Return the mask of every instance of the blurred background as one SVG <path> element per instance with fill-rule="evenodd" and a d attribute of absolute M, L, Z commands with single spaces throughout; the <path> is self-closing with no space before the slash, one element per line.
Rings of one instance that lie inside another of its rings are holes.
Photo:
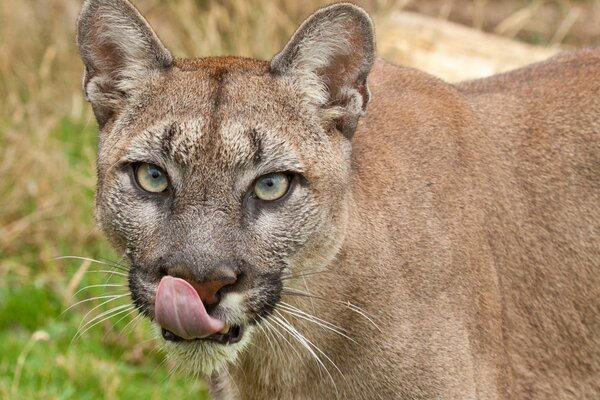
<path fill-rule="evenodd" d="M 195 399 L 207 398 L 203 383 L 186 376 L 172 375 L 159 350 L 151 327 L 131 310 L 118 255 L 113 253 L 94 225 L 93 209 L 95 174 L 96 123 L 80 89 L 82 67 L 75 44 L 75 22 L 81 2 L 77 0 L 0 0 L 0 399 L 85 399 L 160 398 Z M 391 60 L 422 69 L 452 81 L 483 76 L 545 58 L 558 51 L 596 44 L 600 36 L 600 0 L 570 1 L 363 0 L 358 2 L 375 17 L 380 55 Z M 134 2 L 176 56 L 202 56 L 232 54 L 269 59 L 311 11 L 327 3 L 319 0 L 224 0 L 139 0 Z M 56 259 L 67 255 L 84 258 Z"/>

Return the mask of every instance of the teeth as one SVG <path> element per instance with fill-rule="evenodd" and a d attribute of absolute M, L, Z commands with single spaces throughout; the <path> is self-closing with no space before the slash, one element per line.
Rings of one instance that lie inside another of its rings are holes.
<path fill-rule="evenodd" d="M 223 329 L 218 332 L 221 334 L 226 334 L 228 333 L 230 329 L 229 325 L 225 325 Z"/>

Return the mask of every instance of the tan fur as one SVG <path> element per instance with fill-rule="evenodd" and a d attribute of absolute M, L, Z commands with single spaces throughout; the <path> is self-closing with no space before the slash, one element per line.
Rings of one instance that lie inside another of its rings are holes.
<path fill-rule="evenodd" d="M 106 96 L 120 99 L 107 109 L 102 101 L 99 150 L 98 219 L 110 239 L 132 262 L 132 283 L 139 309 L 151 317 L 159 266 L 175 265 L 188 276 L 201 280 L 215 266 L 242 256 L 248 278 L 231 297 L 225 297 L 221 318 L 249 324 L 247 339 L 229 352 L 202 344 L 169 345 L 185 369 L 210 373 L 214 396 L 221 399 L 599 399 L 600 393 L 600 50 L 582 50 L 506 74 L 453 86 L 419 71 L 372 60 L 368 18 L 354 5 L 332 6 L 309 20 L 272 63 L 232 57 L 191 60 L 176 59 L 164 66 L 152 50 L 136 67 L 136 80 L 116 85 L 131 90 L 124 94 L 108 90 Z M 257 176 L 268 172 L 294 170 L 306 179 L 280 207 L 253 214 L 240 208 L 240 196 Z M 130 161 L 153 162 L 168 170 L 175 192 L 168 207 L 135 193 L 121 166 Z M 270 286 L 254 284 L 278 265 L 296 278 L 282 278 L 284 288 L 276 308 L 256 327 L 243 319 Z M 313 356 L 296 337 L 277 325 L 277 316 L 284 316 L 313 346 Z M 286 304 L 318 317 L 321 325 L 286 313 Z M 150 49 L 163 49 L 153 33 L 143 31 Z M 331 31 L 353 46 L 351 53 L 338 46 Z M 146 79 L 140 79 L 139 68 L 153 69 Z M 108 0 L 117 7 L 132 7 L 122 0 Z M 309 64 L 311 52 L 325 57 Z M 369 70 L 368 87 L 361 80 Z M 255 161 L 261 148 L 263 160 Z"/>

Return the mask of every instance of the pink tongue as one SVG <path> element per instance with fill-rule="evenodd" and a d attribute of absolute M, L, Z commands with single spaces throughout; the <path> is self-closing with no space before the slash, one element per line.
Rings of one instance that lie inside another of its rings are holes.
<path fill-rule="evenodd" d="M 156 292 L 155 311 L 155 317 L 158 324 L 163 328 L 184 339 L 190 339 L 203 338 L 218 332 L 224 328 L 224 322 L 209 316 L 196 290 L 186 281 L 182 279 L 169 276 L 164 276 L 161 281 Z"/>

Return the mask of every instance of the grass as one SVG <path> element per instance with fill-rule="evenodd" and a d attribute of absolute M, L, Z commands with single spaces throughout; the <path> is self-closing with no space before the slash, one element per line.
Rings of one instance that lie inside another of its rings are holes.
<path fill-rule="evenodd" d="M 67 310 L 75 301 L 106 295 L 124 288 L 90 288 L 75 296 L 78 288 L 110 282 L 123 283 L 125 279 L 87 271 L 103 268 L 83 260 L 57 260 L 59 256 L 73 255 L 102 259 L 118 260 L 94 225 L 93 210 L 95 172 L 96 123 L 80 91 L 81 65 L 74 41 L 75 20 L 80 6 L 80 0 L 22 0 L 0 2 L 0 177 L 0 399 L 33 399 L 208 398 L 203 383 L 184 376 L 171 376 L 148 322 L 130 324 L 135 314 L 103 321 L 72 341 L 84 316 L 91 311 L 90 318 L 108 309 L 101 299 L 87 301 Z M 234 54 L 268 59 L 279 49 L 305 15 L 324 2 L 317 0 L 299 2 L 288 0 L 253 2 L 242 0 L 136 0 L 136 4 L 148 17 L 165 43 L 178 56 Z M 571 41 L 569 26 L 577 26 L 569 7 L 593 5 L 597 13 L 581 13 L 587 18 L 598 15 L 600 8 L 596 2 L 562 2 L 553 2 L 559 14 L 572 19 L 556 29 L 538 29 L 534 18 L 516 31 L 505 22 L 504 29 L 511 35 L 530 35 L 536 42 Z M 360 1 L 373 13 L 382 13 L 412 2 L 387 0 Z M 439 5 L 430 12 L 435 15 L 445 6 L 448 18 L 462 19 L 460 15 L 454 17 L 447 1 L 427 1 L 418 4 Z M 477 24 L 489 30 L 499 25 L 479 17 Z M 505 2 L 530 7 L 532 2 Z M 597 32 L 579 39 L 588 42 Z M 128 299 L 115 300 L 127 304 Z"/>

